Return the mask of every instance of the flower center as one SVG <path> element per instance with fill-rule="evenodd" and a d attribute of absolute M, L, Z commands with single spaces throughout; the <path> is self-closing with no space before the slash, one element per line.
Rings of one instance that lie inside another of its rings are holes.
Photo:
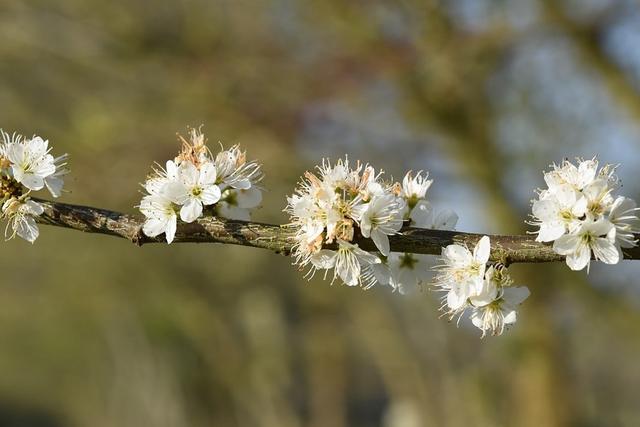
<path fill-rule="evenodd" d="M 572 220 L 573 220 L 574 217 L 570 210 L 564 210 L 560 212 L 560 215 L 563 220 L 568 222 Z"/>
<path fill-rule="evenodd" d="M 596 236 L 595 236 L 591 233 L 586 233 L 582 236 L 582 240 L 585 244 L 589 245 L 595 240 Z"/>
<path fill-rule="evenodd" d="M 191 192 L 193 196 L 197 197 L 201 195 L 203 191 L 203 189 L 199 186 L 194 186 Z"/>

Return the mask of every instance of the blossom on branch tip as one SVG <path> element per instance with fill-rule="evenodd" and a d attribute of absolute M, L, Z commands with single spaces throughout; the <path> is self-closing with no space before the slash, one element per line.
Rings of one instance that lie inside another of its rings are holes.
<path fill-rule="evenodd" d="M 258 206 L 262 199 L 261 189 L 256 185 L 263 178 L 259 163 L 247 161 L 245 153 L 236 145 L 227 150 L 222 149 L 215 157 L 207 147 L 204 135 L 199 130 L 191 129 L 188 140 L 181 137 L 182 149 L 176 158 L 166 162 L 165 168 L 157 167 L 143 185 L 147 193 L 138 207 L 146 219 L 143 228 L 144 234 L 152 238 L 164 233 L 168 243 L 172 242 L 175 236 L 178 218 L 185 223 L 190 223 L 207 214 L 238 220 L 250 220 L 249 210 Z"/>
<path fill-rule="evenodd" d="M 9 220 L 4 235 L 10 239 L 16 235 L 32 243 L 37 239 L 39 232 L 35 218 L 41 215 L 44 211 L 41 205 L 32 200 L 29 196 L 32 191 L 37 191 L 46 187 L 53 197 L 59 197 L 62 192 L 64 181 L 63 177 L 68 173 L 66 166 L 67 154 L 55 158 L 51 153 L 51 148 L 48 141 L 38 136 L 28 139 L 16 133 L 10 134 L 0 130 L 1 139 L 0 146 L 0 200 L 2 204 L 1 217 Z M 12 234 L 8 231 L 10 226 L 13 230 Z"/>
<path fill-rule="evenodd" d="M 538 226 L 536 241 L 553 242 L 554 252 L 566 256 L 566 264 L 573 270 L 589 269 L 591 258 L 610 264 L 617 264 L 622 258 L 622 248 L 632 248 L 638 243 L 633 234 L 640 232 L 640 221 L 635 201 L 626 197 L 614 195 L 621 186 L 615 174 L 616 167 L 609 165 L 599 168 L 596 158 L 588 160 L 577 159 L 577 165 L 567 160 L 558 165 L 552 165 L 552 169 L 544 173 L 544 178 L 547 188 L 538 191 L 538 198 L 532 202 L 532 225 Z"/>

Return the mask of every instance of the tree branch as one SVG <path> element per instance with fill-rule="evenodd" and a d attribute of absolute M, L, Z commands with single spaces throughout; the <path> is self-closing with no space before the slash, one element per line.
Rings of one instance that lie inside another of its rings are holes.
<path fill-rule="evenodd" d="M 191 224 L 179 223 L 174 243 L 183 242 L 231 244 L 267 249 L 287 256 L 291 253 L 293 242 L 293 231 L 285 226 L 230 220 L 212 217 L 202 218 Z M 38 219 L 38 223 L 72 229 L 84 232 L 102 234 L 123 238 L 139 245 L 164 242 L 164 235 L 152 239 L 142 233 L 143 217 L 96 208 L 34 199 L 43 206 L 44 212 Z M 454 231 L 434 230 L 406 227 L 401 230 L 401 234 L 390 237 L 391 250 L 395 252 L 440 255 L 443 247 L 455 243 L 472 247 L 484 235 Z M 563 261 L 564 257 L 555 253 L 549 244 L 536 242 L 532 235 L 490 235 L 492 247 L 491 259 L 507 264 L 518 263 L 537 263 Z M 358 237 L 354 240 L 363 250 L 376 250 L 374 243 L 369 239 Z M 640 259 L 640 247 L 624 250 L 625 259 Z"/>

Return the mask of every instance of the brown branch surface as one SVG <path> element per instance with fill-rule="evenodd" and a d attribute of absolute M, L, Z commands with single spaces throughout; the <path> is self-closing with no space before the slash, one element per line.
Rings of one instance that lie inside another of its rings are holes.
<path fill-rule="evenodd" d="M 286 255 L 290 254 L 293 242 L 291 230 L 283 226 L 252 222 L 229 220 L 206 216 L 191 224 L 179 223 L 174 242 L 216 243 L 240 245 L 266 249 Z M 164 234 L 153 239 L 142 233 L 143 217 L 96 208 L 41 200 L 37 200 L 44 208 L 44 213 L 38 219 L 39 223 L 72 229 L 89 233 L 103 234 L 122 238 L 139 245 L 164 242 Z M 472 247 L 484 235 L 456 231 L 434 230 L 406 227 L 401 230 L 401 234 L 390 237 L 391 250 L 395 252 L 440 255 L 443 247 L 455 243 Z M 508 264 L 517 263 L 537 263 L 563 261 L 564 257 L 555 253 L 550 245 L 538 242 L 530 235 L 490 235 L 492 248 L 490 259 Z M 355 238 L 355 242 L 364 250 L 377 250 L 371 239 Z M 626 259 L 640 259 L 640 248 L 626 249 L 624 253 Z"/>

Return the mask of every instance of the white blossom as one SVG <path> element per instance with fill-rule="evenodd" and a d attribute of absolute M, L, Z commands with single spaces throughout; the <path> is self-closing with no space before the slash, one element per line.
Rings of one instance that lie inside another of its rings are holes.
<path fill-rule="evenodd" d="M 482 338 L 489 332 L 492 335 L 499 335 L 503 333 L 506 326 L 515 323 L 517 319 L 517 306 L 523 302 L 530 294 L 528 287 L 505 287 L 499 291 L 491 302 L 474 307 L 470 317 L 473 324 L 482 331 Z"/>
<path fill-rule="evenodd" d="M 247 162 L 245 153 L 236 145 L 227 150 L 222 149 L 215 157 L 207 147 L 204 135 L 199 130 L 191 129 L 188 140 L 181 137 L 183 145 L 181 151 L 175 159 L 167 161 L 165 167 L 158 166 L 143 184 L 147 194 L 143 198 L 139 208 L 146 218 L 144 233 L 152 238 L 165 232 L 168 244 L 173 240 L 179 219 L 184 222 L 190 223 L 207 214 L 238 220 L 250 220 L 250 210 L 257 207 L 262 201 L 262 193 L 257 184 L 262 178 L 259 164 L 255 162 Z"/>
<path fill-rule="evenodd" d="M 16 235 L 32 243 L 37 239 L 39 232 L 35 218 L 44 212 L 43 207 L 29 197 L 30 192 L 40 190 L 46 187 L 53 197 L 60 197 L 64 182 L 63 178 L 68 172 L 66 168 L 67 154 L 55 158 L 51 153 L 51 148 L 48 141 L 38 136 L 27 139 L 16 133 L 10 134 L 0 130 L 2 141 L 0 145 L 0 179 L 1 183 L 0 202 L 2 206 L 2 217 L 8 220 L 5 236 L 11 238 Z M 14 231 L 9 233 L 9 227 Z"/>
<path fill-rule="evenodd" d="M 347 286 L 361 286 L 368 288 L 375 284 L 375 277 L 368 266 L 378 264 L 381 262 L 379 258 L 361 249 L 356 245 L 340 240 L 338 240 L 338 250 L 335 251 L 323 249 L 318 252 L 311 257 L 311 262 L 316 269 L 322 269 L 327 270 L 333 268 L 334 272 L 332 283 L 338 276 Z M 362 275 L 363 269 L 367 274 Z"/>
<path fill-rule="evenodd" d="M 505 266 L 499 263 L 487 266 L 490 244 L 489 236 L 484 236 L 475 247 L 473 255 L 466 247 L 458 245 L 450 245 L 442 251 L 444 264 L 440 267 L 442 272 L 436 277 L 436 286 L 447 293 L 443 300 L 442 309 L 446 311 L 451 319 L 457 315 L 459 320 L 467 310 L 471 310 L 470 318 L 475 326 L 482 330 L 482 338 L 489 332 L 494 335 L 502 334 L 506 326 L 516 322 L 516 307 L 528 297 L 530 291 L 525 287 L 514 287 L 513 282 Z"/>
<path fill-rule="evenodd" d="M 220 188 L 215 184 L 216 180 L 216 168 L 212 163 L 208 162 L 201 164 L 199 168 L 189 161 L 185 161 L 178 168 L 177 175 L 177 179 L 170 182 L 165 186 L 164 191 L 167 197 L 177 204 L 181 206 L 180 213 L 181 220 L 185 222 L 190 223 L 200 217 L 203 211 L 203 206 L 211 205 L 220 200 L 221 194 Z"/>
<path fill-rule="evenodd" d="M 396 287 L 396 281 L 391 270 L 389 236 L 400 233 L 406 204 L 400 184 L 384 181 L 382 172 L 378 172 L 371 166 L 358 163 L 354 165 L 346 158 L 333 163 L 325 159 L 317 169 L 317 174 L 306 172 L 295 193 L 287 198 L 286 212 L 291 216 L 290 227 L 295 231 L 294 254 L 295 263 L 303 267 L 311 264 L 312 273 L 319 268 L 335 268 L 333 279 L 340 278 L 347 286 L 357 284 L 366 288 L 376 283 L 387 284 Z M 369 253 L 354 245 L 356 236 L 371 240 L 378 252 Z M 328 251 L 322 247 L 338 242 L 338 251 Z M 421 176 L 416 182 L 423 184 Z M 426 192 L 427 185 L 422 193 Z"/>
<path fill-rule="evenodd" d="M 595 221 L 586 221 L 573 233 L 564 235 L 557 239 L 554 243 L 553 247 L 556 252 L 562 255 L 566 255 L 566 264 L 573 270 L 583 270 L 586 266 L 588 272 L 592 253 L 596 260 L 599 260 L 607 264 L 617 264 L 622 257 L 620 249 L 615 244 L 616 229 L 612 223 L 604 218 Z"/>
<path fill-rule="evenodd" d="M 32 243 L 36 240 L 39 235 L 39 229 L 36 223 L 35 217 L 42 215 L 44 211 L 43 207 L 38 203 L 28 198 L 17 198 L 13 197 L 3 203 L 2 210 L 2 216 L 9 221 L 5 230 L 5 238 L 10 239 L 16 235 Z M 9 234 L 8 229 L 10 225 L 14 232 Z"/>
<path fill-rule="evenodd" d="M 142 198 L 140 206 L 140 210 L 146 218 L 143 228 L 144 234 L 150 237 L 155 237 L 165 232 L 166 242 L 171 243 L 174 239 L 177 227 L 177 218 L 176 205 L 168 198 L 159 192 L 158 194 L 150 194 Z"/>
<path fill-rule="evenodd" d="M 534 215 L 538 220 L 539 229 L 536 241 L 547 242 L 555 240 L 564 234 L 568 231 L 572 231 L 579 227 L 580 223 L 580 218 L 586 214 L 587 208 L 587 199 L 569 185 L 557 185 L 553 190 L 546 193 L 544 198 L 534 201 L 532 209 Z"/>
<path fill-rule="evenodd" d="M 423 171 L 419 171 L 414 177 L 412 171 L 409 171 L 405 176 L 402 183 L 402 191 L 401 195 L 407 200 L 409 207 L 412 208 L 419 200 L 424 199 L 428 190 L 433 182 L 433 180 L 428 180 L 428 173 L 422 176 Z"/>
<path fill-rule="evenodd" d="M 488 236 L 483 236 L 475 246 L 472 253 L 467 247 L 455 244 L 449 245 L 443 249 L 441 258 L 442 264 L 438 266 L 439 273 L 436 279 L 437 286 L 447 291 L 446 304 L 450 313 L 454 315 L 464 309 L 470 297 L 477 295 L 481 290 L 485 274 L 486 267 L 490 254 L 490 240 Z"/>
<path fill-rule="evenodd" d="M 553 242 L 554 252 L 566 256 L 566 263 L 573 270 L 589 269 L 591 257 L 608 264 L 617 264 L 622 257 L 621 248 L 629 248 L 638 244 L 633 234 L 640 231 L 640 221 L 635 202 L 627 197 L 615 195 L 621 186 L 615 174 L 616 167 L 609 165 L 600 168 L 596 158 L 588 160 L 577 159 L 577 165 L 567 160 L 558 165 L 552 165 L 552 170 L 545 172 L 544 178 L 548 188 L 539 191 L 537 199 L 532 202 L 533 225 L 539 226 L 535 240 L 543 242 Z"/>
<path fill-rule="evenodd" d="M 0 155 L 7 163 L 5 172 L 8 179 L 12 179 L 21 184 L 28 190 L 38 191 L 46 186 L 54 197 L 60 197 L 63 185 L 63 176 L 68 173 L 66 166 L 67 154 L 57 157 L 50 154 L 49 142 L 38 136 L 27 139 L 16 133 L 11 135 L 1 130 L 2 142 L 0 146 Z"/>
<path fill-rule="evenodd" d="M 404 204 L 396 197 L 392 194 L 388 194 L 383 196 L 373 196 L 369 203 L 360 205 L 356 218 L 359 222 L 361 231 L 363 236 L 372 239 L 379 250 L 384 256 L 389 255 L 390 248 L 388 236 L 397 234 L 403 224 L 401 213 Z"/>

